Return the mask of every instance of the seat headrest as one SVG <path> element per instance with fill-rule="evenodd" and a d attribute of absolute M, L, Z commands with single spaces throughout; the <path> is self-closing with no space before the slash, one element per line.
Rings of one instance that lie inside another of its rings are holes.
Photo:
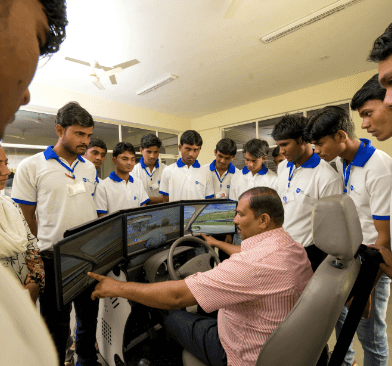
<path fill-rule="evenodd" d="M 362 242 L 363 239 L 361 226 L 356 208 L 352 199 L 346 194 L 344 195 L 337 195 L 326 197 L 321 199 L 314 205 L 312 213 L 312 230 L 313 240 L 316 246 L 325 252 L 342 260 L 352 260 Z"/>

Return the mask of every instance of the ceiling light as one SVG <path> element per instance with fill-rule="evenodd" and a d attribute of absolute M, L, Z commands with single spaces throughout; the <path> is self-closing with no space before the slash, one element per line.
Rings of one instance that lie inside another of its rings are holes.
<path fill-rule="evenodd" d="M 144 95 L 166 84 L 178 78 L 177 76 L 171 74 L 160 80 L 154 84 L 136 93 L 138 95 Z"/>
<path fill-rule="evenodd" d="M 311 14 L 285 26 L 261 38 L 261 41 L 265 43 L 270 43 L 274 41 L 298 30 L 305 26 L 312 24 L 333 14 L 340 11 L 353 4 L 360 0 L 340 0 Z"/>

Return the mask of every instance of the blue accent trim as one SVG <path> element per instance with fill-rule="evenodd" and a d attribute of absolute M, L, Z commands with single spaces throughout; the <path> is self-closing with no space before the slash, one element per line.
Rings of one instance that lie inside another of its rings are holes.
<path fill-rule="evenodd" d="M 249 173 L 249 171 L 247 167 L 245 166 L 242 170 L 242 174 L 245 175 Z"/>
<path fill-rule="evenodd" d="M 139 205 L 141 206 L 145 204 L 151 200 L 149 199 L 146 200 Z"/>
<path fill-rule="evenodd" d="M 390 216 L 378 216 L 374 215 L 371 217 L 375 220 L 385 221 L 389 221 L 390 220 Z"/>
<path fill-rule="evenodd" d="M 59 159 L 58 155 L 53 151 L 54 145 L 50 145 L 44 152 L 44 156 L 46 160 L 48 160 L 52 158 L 57 160 L 58 159 Z M 80 161 L 84 163 L 85 161 L 83 157 L 79 155 L 77 157 Z"/>
<path fill-rule="evenodd" d="M 351 164 L 355 166 L 362 167 L 364 166 L 371 157 L 376 150 L 376 148 L 371 144 L 370 140 L 366 139 L 360 139 L 361 143 L 360 147 L 355 155 L 353 160 Z"/>
<path fill-rule="evenodd" d="M 141 167 L 143 168 L 147 168 L 147 166 L 144 162 L 143 156 L 140 160 Z M 155 168 L 159 168 L 159 159 L 157 159 L 155 166 Z"/>
<path fill-rule="evenodd" d="M 130 173 L 129 175 L 129 180 L 132 184 L 134 181 L 134 179 Z"/>
<path fill-rule="evenodd" d="M 210 167 L 210 171 L 215 171 L 216 167 L 215 169 L 215 164 L 216 160 L 215 160 L 210 164 L 209 169 Z"/>
<path fill-rule="evenodd" d="M 122 179 L 117 176 L 116 171 L 115 173 L 114 171 L 110 173 L 109 178 L 116 182 L 122 182 Z"/>
<path fill-rule="evenodd" d="M 94 196 L 94 193 L 92 193 L 92 196 Z"/>
<path fill-rule="evenodd" d="M 318 166 L 321 160 L 318 154 L 314 153 L 313 154 L 306 162 L 301 165 L 301 167 L 306 168 L 314 168 Z"/>
<path fill-rule="evenodd" d="M 176 163 L 179 168 L 181 168 L 185 166 L 186 164 L 182 162 L 181 158 L 179 158 Z M 195 168 L 200 168 L 200 164 L 197 159 L 193 165 L 191 166 Z"/>
<path fill-rule="evenodd" d="M 257 172 L 257 174 L 262 175 L 263 175 L 267 174 L 268 170 L 268 168 L 263 164 L 261 169 Z M 250 172 L 248 168 L 245 166 L 242 170 L 242 174 L 245 175 L 249 173 Z"/>
<path fill-rule="evenodd" d="M 96 182 L 99 183 L 98 175 L 98 171 L 96 171 Z"/>
<path fill-rule="evenodd" d="M 107 212 L 108 211 L 98 210 L 97 209 L 97 213 L 101 213 L 106 214 Z"/>
<path fill-rule="evenodd" d="M 228 173 L 233 174 L 235 173 L 235 168 L 233 164 L 231 163 L 229 164 Z M 215 160 L 210 164 L 209 169 L 210 167 L 210 171 L 215 171 L 216 169 L 216 160 Z"/>
<path fill-rule="evenodd" d="M 33 202 L 21 200 L 14 198 L 12 198 L 14 202 L 26 205 L 30 205 L 32 206 L 37 204 L 37 202 Z"/>
<path fill-rule="evenodd" d="M 215 194 L 211 195 L 204 197 L 207 199 L 214 198 L 215 195 L 213 195 Z"/>
<path fill-rule="evenodd" d="M 163 192 L 164 191 L 159 191 L 159 193 L 165 196 L 169 196 L 169 193 Z"/>

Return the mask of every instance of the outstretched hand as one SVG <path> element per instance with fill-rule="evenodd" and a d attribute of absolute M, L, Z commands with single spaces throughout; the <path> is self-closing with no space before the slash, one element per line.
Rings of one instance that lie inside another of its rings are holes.
<path fill-rule="evenodd" d="M 111 278 L 97 274 L 92 272 L 88 272 L 87 275 L 96 280 L 99 281 L 91 295 L 91 299 L 94 300 L 97 298 L 113 297 L 117 297 L 119 295 L 117 295 L 121 282 Z"/>
<path fill-rule="evenodd" d="M 392 278 L 392 255 L 391 251 L 382 246 L 378 246 L 373 244 L 374 245 L 368 245 L 368 247 L 379 250 L 379 251 L 383 258 L 385 263 L 380 264 L 380 267 L 385 274 L 389 277 Z"/>
<path fill-rule="evenodd" d="M 206 243 L 212 247 L 217 246 L 217 243 L 219 243 L 219 241 L 211 236 L 201 233 L 200 234 L 203 238 Z"/>

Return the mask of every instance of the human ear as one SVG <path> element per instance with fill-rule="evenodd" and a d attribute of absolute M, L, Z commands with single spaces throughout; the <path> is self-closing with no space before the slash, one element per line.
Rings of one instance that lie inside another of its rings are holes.
<path fill-rule="evenodd" d="M 270 216 L 266 213 L 262 213 L 258 218 L 258 224 L 260 229 L 265 230 L 269 225 L 271 220 Z"/>
<path fill-rule="evenodd" d="M 63 136 L 65 132 L 65 128 L 62 126 L 58 124 L 55 126 L 55 130 L 57 134 L 60 138 L 63 137 Z"/>

